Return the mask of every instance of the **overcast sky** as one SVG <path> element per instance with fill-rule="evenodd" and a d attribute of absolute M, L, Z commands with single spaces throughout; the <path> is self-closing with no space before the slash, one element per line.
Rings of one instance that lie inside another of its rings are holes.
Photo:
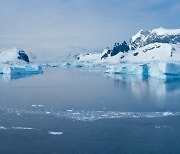
<path fill-rule="evenodd" d="M 16 46 L 24 49 L 25 50 L 39 51 L 47 49 L 58 49 L 63 47 L 72 45 L 75 46 L 80 46 L 90 48 L 104 48 L 108 46 L 112 47 L 115 42 L 121 42 L 124 40 L 129 41 L 130 37 L 136 33 L 141 29 L 151 29 L 160 27 L 169 28 L 180 28 L 180 0 L 0 0 L 0 48 L 8 48 Z"/>

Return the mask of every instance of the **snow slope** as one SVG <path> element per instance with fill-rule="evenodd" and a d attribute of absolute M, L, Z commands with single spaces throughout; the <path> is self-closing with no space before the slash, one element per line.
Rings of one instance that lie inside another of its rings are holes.
<path fill-rule="evenodd" d="M 145 46 L 149 44 L 156 43 L 168 43 L 175 44 L 180 43 L 180 29 L 165 29 L 160 27 L 160 28 L 155 29 L 150 31 L 149 30 L 147 31 L 141 30 L 135 35 L 130 39 L 130 46 L 131 50 L 134 50 L 141 47 Z"/>
<path fill-rule="evenodd" d="M 105 59 L 101 59 L 102 54 L 106 51 L 101 52 L 103 53 L 91 54 L 90 54 L 80 57 L 79 62 L 87 62 L 108 63 L 112 63 L 114 64 L 123 62 L 134 63 L 145 63 L 155 61 L 180 61 L 180 44 L 176 44 L 158 43 L 153 43 L 137 49 L 135 50 L 130 51 L 127 53 L 123 53 L 121 52 L 116 55 L 112 57 L 110 56 Z"/>
<path fill-rule="evenodd" d="M 160 43 L 153 43 L 140 48 L 138 48 L 135 50 L 130 51 L 122 60 L 122 61 L 131 62 L 142 63 L 156 61 L 180 61 L 180 44 L 176 44 Z"/>
<path fill-rule="evenodd" d="M 155 33 L 158 35 L 179 35 L 180 33 L 180 29 L 166 29 L 161 27 L 156 29 L 155 29 L 150 32 Z"/>
<path fill-rule="evenodd" d="M 24 63 L 29 62 L 29 59 L 27 55 L 22 49 L 18 48 L 11 48 L 13 49 L 6 50 L 0 53 L 0 63 L 5 63 L 9 62 L 18 63 Z"/>
<path fill-rule="evenodd" d="M 56 48 L 49 49 L 45 49 L 41 51 L 33 52 L 29 52 L 28 54 L 31 61 L 36 62 L 48 62 L 46 63 L 53 62 L 70 62 L 78 60 L 78 57 L 83 54 L 84 55 L 85 55 L 90 52 L 93 53 L 97 52 L 98 50 L 90 48 L 81 47 L 75 46 L 66 46 L 68 47 L 60 48 L 56 49 Z"/>

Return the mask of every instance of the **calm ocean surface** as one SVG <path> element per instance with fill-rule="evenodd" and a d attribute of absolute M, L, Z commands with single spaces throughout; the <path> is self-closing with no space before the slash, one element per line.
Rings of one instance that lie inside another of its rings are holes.
<path fill-rule="evenodd" d="M 81 154 L 88 153 L 93 154 L 97 153 L 108 154 L 114 154 L 118 153 L 129 154 L 160 153 L 164 154 L 169 153 L 180 153 L 180 80 L 170 80 L 166 81 L 138 76 L 116 75 L 105 74 L 99 70 L 94 71 L 82 68 L 68 68 L 61 67 L 57 68 L 44 68 L 44 74 L 29 76 L 16 76 L 0 75 L 0 153 L 5 154 L 58 154 L 67 153 Z"/>

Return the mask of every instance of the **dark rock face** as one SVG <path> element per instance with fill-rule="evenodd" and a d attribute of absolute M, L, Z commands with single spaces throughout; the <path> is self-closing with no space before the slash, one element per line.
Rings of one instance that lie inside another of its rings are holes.
<path fill-rule="evenodd" d="M 138 55 L 138 52 L 137 52 L 132 55 L 136 56 Z"/>
<path fill-rule="evenodd" d="M 107 48 L 107 52 L 103 55 L 102 55 L 101 59 L 106 59 L 110 54 L 110 56 L 114 56 L 118 54 L 120 52 L 124 52 L 122 53 L 127 52 L 130 50 L 130 49 L 128 44 L 124 41 L 122 44 L 118 43 L 115 43 L 113 50 L 110 50 L 107 46 L 106 50 Z"/>
<path fill-rule="evenodd" d="M 125 41 L 121 44 L 117 43 L 116 42 L 113 49 L 111 53 L 111 56 L 115 56 L 116 55 L 120 52 L 124 52 L 122 53 L 127 52 L 129 51 L 129 47 L 127 43 Z"/>
<path fill-rule="evenodd" d="M 140 47 L 146 46 L 146 45 L 154 43 L 171 43 L 173 44 L 180 43 L 180 34 L 174 35 L 157 35 L 156 33 L 152 33 L 149 31 L 140 31 L 139 33 L 141 34 L 140 37 L 136 38 L 133 42 L 131 38 L 130 42 L 131 46 L 131 50 L 134 50 Z"/>
<path fill-rule="evenodd" d="M 106 50 L 107 48 L 107 52 L 103 55 L 102 55 L 101 59 L 105 59 L 111 54 L 112 50 L 110 50 L 107 46 Z"/>
<path fill-rule="evenodd" d="M 105 55 L 102 55 L 101 59 L 105 59 L 109 56 L 112 51 L 112 49 L 111 51 L 109 47 L 106 48 L 107 52 L 103 54 Z"/>
<path fill-rule="evenodd" d="M 29 62 L 29 59 L 26 53 L 22 50 L 20 50 L 18 54 L 20 55 L 16 58 L 23 60 L 27 62 Z"/>
<path fill-rule="evenodd" d="M 102 59 L 106 59 L 108 56 L 108 54 L 106 53 L 100 58 Z"/>

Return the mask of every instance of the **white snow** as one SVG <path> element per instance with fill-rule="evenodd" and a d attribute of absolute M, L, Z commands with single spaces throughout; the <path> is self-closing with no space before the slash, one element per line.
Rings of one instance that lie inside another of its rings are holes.
<path fill-rule="evenodd" d="M 142 34 L 143 30 L 142 29 L 130 39 L 132 40 L 130 41 L 134 42 L 137 38 L 141 37 L 143 39 L 147 38 L 143 35 Z M 149 30 L 149 32 L 150 32 L 150 31 Z"/>
<path fill-rule="evenodd" d="M 156 29 L 155 29 L 150 32 L 152 33 L 156 33 L 158 35 L 176 35 L 180 34 L 180 29 L 166 29 L 161 27 Z"/>
<path fill-rule="evenodd" d="M 3 63 L 11 62 L 20 63 L 26 63 L 26 62 L 17 58 L 19 56 L 18 52 L 19 54 L 19 51 L 23 50 L 19 48 L 11 48 L 13 49 L 6 50 L 0 53 L 0 62 Z"/>
<path fill-rule="evenodd" d="M 101 59 L 101 58 L 103 54 L 101 53 L 94 54 L 90 54 L 80 57 L 81 58 L 77 61 L 80 65 L 81 62 L 81 64 L 86 63 L 103 64 L 103 63 L 106 64 L 118 64 L 120 61 L 120 57 L 127 54 L 128 53 L 121 53 L 123 52 L 119 53 L 116 55 L 112 57 L 110 56 L 105 59 Z"/>
<path fill-rule="evenodd" d="M 155 34 L 160 36 L 175 35 L 180 35 L 180 29 L 167 29 L 160 27 L 161 28 L 154 29 L 150 31 L 149 30 L 147 31 L 141 30 L 131 38 L 131 42 L 134 42 L 137 38 L 141 38 L 141 43 L 147 39 L 147 37 L 148 39 L 150 35 Z M 146 33 L 149 33 L 147 36 Z"/>
<path fill-rule="evenodd" d="M 180 61 L 180 44 L 176 44 L 158 43 L 153 43 L 137 49 L 135 50 L 129 51 L 128 53 L 124 53 L 120 52 L 116 55 L 112 57 L 110 56 L 105 59 L 101 59 L 102 54 L 96 53 L 98 54 L 91 54 L 80 57 L 80 60 L 76 62 L 82 63 L 84 62 L 93 63 L 97 63 L 101 64 L 106 63 L 115 64 L 123 62 L 136 63 L 142 63 L 156 61 Z M 124 58 L 120 58 L 123 56 L 124 56 Z M 138 55 L 135 55 L 136 54 Z"/>
<path fill-rule="evenodd" d="M 153 43 L 137 49 L 132 51 L 129 51 L 128 53 L 122 61 L 131 62 L 136 62 L 140 63 L 156 61 L 180 61 L 180 46 L 179 44 L 175 44 L 159 43 Z M 133 54 L 137 53 L 137 55 L 136 56 Z"/>

